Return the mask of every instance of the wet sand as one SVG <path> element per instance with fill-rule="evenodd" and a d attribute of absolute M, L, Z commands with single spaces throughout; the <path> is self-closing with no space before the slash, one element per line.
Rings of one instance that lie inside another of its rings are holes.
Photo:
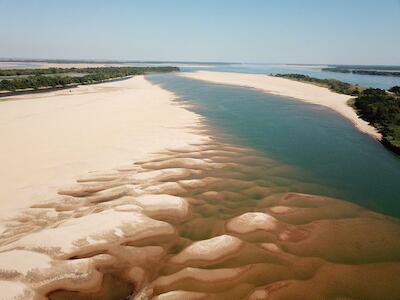
<path fill-rule="evenodd" d="M 326 88 L 317 86 L 312 84 L 305 83 L 283 78 L 259 74 L 249 74 L 222 72 L 199 71 L 191 73 L 186 72 L 179 75 L 194 79 L 206 81 L 221 84 L 234 85 L 255 88 L 268 93 L 289 97 L 310 103 L 324 106 L 333 110 L 352 122 L 360 131 L 369 135 L 377 139 L 381 139 L 381 135 L 376 128 L 370 125 L 359 117 L 353 108 L 347 104 L 353 97 L 333 92 Z"/>
<path fill-rule="evenodd" d="M 292 179 L 290 170 L 252 150 L 218 142 L 203 142 L 187 147 L 159 152 L 153 159 L 136 162 L 106 173 L 89 174 L 78 179 L 75 185 L 63 189 L 53 198 L 33 206 L 8 225 L 0 240 L 0 290 L 13 290 L 14 295 L 5 299 L 15 299 L 19 295 L 24 295 L 25 299 L 41 299 L 46 296 L 53 300 L 78 299 L 188 299 L 267 299 L 292 299 L 304 294 L 309 299 L 394 299 L 400 296 L 397 280 L 400 269 L 400 221 L 367 210 L 349 202 L 323 197 L 290 192 L 302 183 Z M 10 260 L 20 262 L 11 265 Z"/>

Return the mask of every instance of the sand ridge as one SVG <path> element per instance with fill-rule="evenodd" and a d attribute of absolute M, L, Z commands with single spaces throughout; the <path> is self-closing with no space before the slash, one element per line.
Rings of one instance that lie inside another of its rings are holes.
<path fill-rule="evenodd" d="M 253 150 L 210 141 L 190 145 L 186 148 L 161 151 L 151 159 L 139 161 L 109 172 L 89 174 L 80 177 L 76 184 L 62 189 L 64 195 L 37 204 L 9 224 L 0 238 L 0 283 L 9 293 L 8 299 L 18 299 L 16 295 L 26 294 L 26 299 L 41 298 L 54 300 L 95 298 L 108 299 L 112 296 L 130 299 L 173 299 L 180 296 L 196 299 L 256 299 L 261 295 L 267 295 L 273 299 L 290 299 L 317 284 L 311 299 L 328 298 L 332 295 L 366 298 L 371 292 L 392 297 L 400 295 L 394 283 L 400 267 L 400 245 L 396 237 L 400 234 L 400 224 L 396 221 L 347 202 L 319 196 L 291 192 L 299 183 L 291 177 L 290 168 L 276 168 L 279 163 L 264 157 Z M 385 279 L 385 287 L 378 286 L 374 278 L 377 274 Z M 363 273 L 368 270 L 362 278 L 362 287 L 354 274 Z M 2 263 L 2 256 L 19 264 Z M 274 179 L 287 178 L 278 185 Z M 29 264 L 30 257 L 35 258 L 36 264 Z M 338 282 L 329 282 L 332 275 Z M 354 294 L 346 294 L 350 288 Z M 18 259 L 24 255 L 28 260 Z"/>

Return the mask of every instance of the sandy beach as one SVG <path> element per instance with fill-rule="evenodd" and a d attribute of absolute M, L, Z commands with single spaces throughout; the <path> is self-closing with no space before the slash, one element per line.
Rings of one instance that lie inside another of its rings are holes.
<path fill-rule="evenodd" d="M 326 88 L 306 83 L 299 82 L 292 80 L 267 75 L 221 72 L 199 71 L 190 73 L 181 73 L 180 75 L 190 78 L 200 80 L 221 84 L 234 85 L 255 88 L 268 93 L 289 97 L 313 104 L 321 105 L 330 108 L 352 122 L 360 131 L 369 135 L 377 139 L 381 139 L 381 134 L 373 127 L 359 117 L 353 108 L 348 105 L 349 100 L 351 100 L 351 96 L 335 93 Z"/>
<path fill-rule="evenodd" d="M 55 193 L 61 186 L 73 182 L 76 177 L 91 171 L 106 170 L 143 159 L 152 153 L 171 147 L 181 147 L 191 142 L 199 141 L 199 135 L 191 133 L 192 127 L 197 125 L 199 117 L 175 104 L 173 94 L 149 83 L 142 75 L 128 80 L 90 86 L 83 86 L 73 89 L 41 94 L 10 97 L 0 102 L 0 135 L 2 140 L 0 150 L 0 179 L 3 185 L 0 191 L 1 209 L 0 217 L 6 217 L 20 209 L 25 208 Z"/>

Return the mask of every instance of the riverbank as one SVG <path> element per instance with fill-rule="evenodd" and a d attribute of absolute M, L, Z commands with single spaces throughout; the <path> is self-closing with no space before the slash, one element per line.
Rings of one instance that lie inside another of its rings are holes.
<path fill-rule="evenodd" d="M 32 89 L 32 88 L 13 91 L 0 91 L 0 98 L 10 97 L 14 96 L 23 95 L 29 95 L 41 93 L 45 93 L 62 90 L 70 89 L 75 88 L 79 86 L 80 85 L 75 83 L 73 84 L 69 84 L 65 86 L 47 87 L 40 88 L 36 89 Z M 134 77 L 132 76 L 123 76 L 125 77 L 112 78 L 99 81 L 90 83 L 84 83 L 81 85 L 91 85 L 96 84 L 107 83 L 124 80 Z"/>
<path fill-rule="evenodd" d="M 282 78 L 272 76 L 257 74 L 230 73 L 225 72 L 198 71 L 193 73 L 185 72 L 178 75 L 194 79 L 206 81 L 221 84 L 234 85 L 255 88 L 268 93 L 294 98 L 302 101 L 327 107 L 335 111 L 353 123 L 360 131 L 369 135 L 378 140 L 382 138 L 381 134 L 372 126 L 360 118 L 352 107 L 348 104 L 353 97 L 346 95 L 335 93 L 326 88 Z"/>
<path fill-rule="evenodd" d="M 168 147 L 181 146 L 201 139 L 198 135 L 192 134 L 188 128 L 194 126 L 199 120 L 198 116 L 182 108 L 175 105 L 173 94 L 151 84 L 141 75 L 126 80 L 78 87 L 71 90 L 64 90 L 40 94 L 24 95 L 5 98 L 0 104 L 0 135 L 2 140 L 0 150 L 0 161 L 1 165 L 0 178 L 3 187 L 0 192 L 2 211 L 0 216 L 8 216 L 17 209 L 25 208 L 52 193 L 61 185 L 71 182 L 78 175 L 90 171 L 108 169 L 138 159 L 143 159 L 146 155 Z"/>
<path fill-rule="evenodd" d="M 316 300 L 332 296 L 359 298 L 374 297 L 397 298 L 400 294 L 396 281 L 399 270 L 399 242 L 400 226 L 397 220 L 365 209 L 355 204 L 330 198 L 294 192 L 306 183 L 299 181 L 298 170 L 268 157 L 254 149 L 219 141 L 218 134 L 202 126 L 203 119 L 174 102 L 174 94 L 149 83 L 144 77 L 138 76 L 124 81 L 75 88 L 71 94 L 60 91 L 49 94 L 13 97 L 14 101 L 0 103 L 2 137 L 6 142 L 1 157 L 4 168 L 1 174 L 6 190 L 15 192 L 1 197 L 4 203 L 22 204 L 23 198 L 18 198 L 24 190 L 18 184 L 19 179 L 31 192 L 40 191 L 41 196 L 24 203 L 30 209 L 20 209 L 19 214 L 1 223 L 0 242 L 0 288 L 4 299 L 51 300 L 82 299 L 234 299 L 238 298 L 257 299 L 273 296 L 288 299 L 308 293 Z M 377 275 L 384 280 L 385 285 L 376 282 Z M 16 170 L 20 177 L 10 177 Z"/>

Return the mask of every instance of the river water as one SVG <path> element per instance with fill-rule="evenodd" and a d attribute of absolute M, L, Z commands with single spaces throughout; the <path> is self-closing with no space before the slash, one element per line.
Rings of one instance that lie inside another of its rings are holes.
<path fill-rule="evenodd" d="M 235 143 L 261 151 L 268 157 L 296 170 L 296 179 L 299 183 L 292 191 L 324 195 L 344 199 L 361 205 L 367 208 L 393 216 L 400 217 L 400 159 L 370 137 L 359 132 L 351 123 L 332 111 L 323 107 L 260 92 L 253 89 L 213 84 L 181 77 L 174 74 L 148 76 L 150 80 L 175 93 L 183 101 L 192 105 L 192 109 L 206 118 L 210 126 L 228 135 Z"/>

